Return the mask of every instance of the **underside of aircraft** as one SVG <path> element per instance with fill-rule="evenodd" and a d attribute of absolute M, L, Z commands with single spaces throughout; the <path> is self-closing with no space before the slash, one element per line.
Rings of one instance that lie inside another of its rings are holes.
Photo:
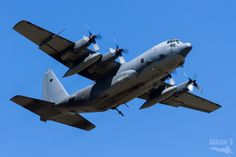
<path fill-rule="evenodd" d="M 27 21 L 23 20 L 16 24 L 13 29 L 33 42 L 44 52 L 68 68 L 63 77 L 69 77 L 73 75 L 80 75 L 94 81 L 93 84 L 80 90 L 74 94 L 69 95 L 60 82 L 52 70 L 48 70 L 45 74 L 43 82 L 43 99 L 39 99 L 18 95 L 11 98 L 12 101 L 19 105 L 40 116 L 40 121 L 45 121 L 50 120 L 68 125 L 88 131 L 96 126 L 80 115 L 80 113 L 97 112 L 102 112 L 110 109 L 117 110 L 119 114 L 124 115 L 118 108 L 121 105 L 125 104 L 135 98 L 139 98 L 145 100 L 144 104 L 139 108 L 142 109 L 148 108 L 158 103 L 175 107 L 184 107 L 200 111 L 209 113 L 221 107 L 221 106 L 215 103 L 191 93 L 193 88 L 202 89 L 197 83 L 195 78 L 188 78 L 186 82 L 176 85 L 171 73 L 183 65 L 187 56 L 192 49 L 192 45 L 181 41 L 177 39 L 173 39 L 162 42 L 151 48 L 139 56 L 128 62 L 125 61 L 123 54 L 127 50 L 120 48 L 117 44 L 114 49 L 110 48 L 108 53 L 102 55 L 99 51 L 100 49 L 96 41 L 97 39 L 101 38 L 100 35 L 95 35 L 89 32 L 89 36 L 85 36 L 80 40 L 76 42 L 71 41 L 60 36 L 60 33 L 55 34 Z M 93 44 L 93 50 L 88 47 Z"/>

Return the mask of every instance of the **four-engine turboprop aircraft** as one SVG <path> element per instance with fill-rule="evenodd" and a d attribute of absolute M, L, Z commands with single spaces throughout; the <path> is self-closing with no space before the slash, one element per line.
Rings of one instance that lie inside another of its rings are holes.
<path fill-rule="evenodd" d="M 14 26 L 14 30 L 21 34 L 39 46 L 40 49 L 55 59 L 69 68 L 67 72 L 65 72 L 64 77 L 79 74 L 95 82 L 93 84 L 79 91 L 72 95 L 68 94 L 53 72 L 52 70 L 48 70 L 44 76 L 43 85 L 43 100 L 18 95 L 11 98 L 12 101 L 40 116 L 40 120 L 45 121 L 50 120 L 54 121 L 89 131 L 96 126 L 83 117 L 78 113 L 95 112 L 100 112 L 112 109 L 117 110 L 119 114 L 124 115 L 117 107 L 137 97 L 146 100 L 140 109 L 148 108 L 158 103 L 176 107 L 180 106 L 205 112 L 211 112 L 222 106 L 190 93 L 193 89 L 193 87 L 200 88 L 195 79 L 190 78 L 185 82 L 176 86 L 171 74 L 175 69 L 183 65 L 187 55 L 192 50 L 192 45 L 175 39 L 169 40 L 156 45 L 131 61 L 127 62 L 122 58 L 122 54 L 125 50 L 118 47 L 111 49 L 108 53 L 103 55 L 98 52 L 99 48 L 95 40 L 100 37 L 89 32 L 89 37 L 85 36 L 77 42 L 73 42 L 60 36 L 59 34 L 55 34 L 24 20 L 18 23 Z M 88 48 L 92 43 L 95 51 Z M 115 60 L 119 58 L 120 62 Z M 169 83 L 165 82 L 169 79 Z"/>

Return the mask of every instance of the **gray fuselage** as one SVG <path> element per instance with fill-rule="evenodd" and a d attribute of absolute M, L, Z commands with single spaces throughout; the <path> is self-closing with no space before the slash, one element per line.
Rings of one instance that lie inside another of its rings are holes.
<path fill-rule="evenodd" d="M 192 47 L 190 43 L 183 43 L 178 40 L 171 40 L 169 41 L 165 41 L 151 48 L 141 55 L 126 63 L 122 64 L 118 70 L 115 75 L 109 76 L 103 79 L 98 81 L 91 85 L 79 91 L 72 95 L 69 99 L 65 100 L 57 105 L 57 109 L 65 111 L 86 112 L 96 112 L 105 111 L 109 109 L 114 108 L 129 101 L 150 90 L 151 88 L 159 86 L 161 82 L 160 80 L 164 78 L 173 71 L 184 63 L 185 58 L 187 54 L 188 54 Z"/>

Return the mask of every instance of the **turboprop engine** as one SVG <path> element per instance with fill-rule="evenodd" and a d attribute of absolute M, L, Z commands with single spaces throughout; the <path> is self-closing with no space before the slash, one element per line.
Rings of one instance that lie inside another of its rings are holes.
<path fill-rule="evenodd" d="M 83 36 L 83 38 L 76 42 L 75 41 L 74 50 L 72 51 L 77 52 L 88 47 L 92 44 L 95 51 L 96 49 L 96 51 L 100 50 L 100 48 L 97 43 L 96 40 L 97 39 L 101 39 L 101 35 L 99 34 L 92 34 L 89 30 L 89 36 Z"/>
<path fill-rule="evenodd" d="M 118 58 L 119 58 L 120 63 L 123 64 L 126 62 L 123 56 L 123 53 L 127 53 L 128 52 L 127 49 L 119 48 L 118 44 L 116 44 L 116 48 L 115 49 L 111 48 L 109 48 L 109 52 L 102 57 L 102 62 L 107 62 L 115 60 Z"/>
<path fill-rule="evenodd" d="M 192 91 L 193 89 L 193 87 L 195 87 L 199 90 L 201 90 L 199 85 L 195 82 L 197 81 L 190 78 L 188 78 L 189 80 L 177 86 L 171 86 L 164 89 L 162 91 L 159 95 L 153 97 L 147 100 L 140 108 L 141 109 L 147 108 L 152 106 L 163 101 L 164 100 L 174 95 L 175 94 L 185 92 Z M 155 93 L 154 94 L 155 96 Z"/>

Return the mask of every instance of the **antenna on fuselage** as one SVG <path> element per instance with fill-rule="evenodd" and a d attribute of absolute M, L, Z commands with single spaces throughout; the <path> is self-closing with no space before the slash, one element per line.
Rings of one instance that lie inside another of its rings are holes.
<path fill-rule="evenodd" d="M 116 108 L 118 107 L 114 107 L 110 109 L 115 110 L 119 113 L 117 114 L 120 114 L 121 116 L 125 116 L 124 115 L 119 109 Z"/>

